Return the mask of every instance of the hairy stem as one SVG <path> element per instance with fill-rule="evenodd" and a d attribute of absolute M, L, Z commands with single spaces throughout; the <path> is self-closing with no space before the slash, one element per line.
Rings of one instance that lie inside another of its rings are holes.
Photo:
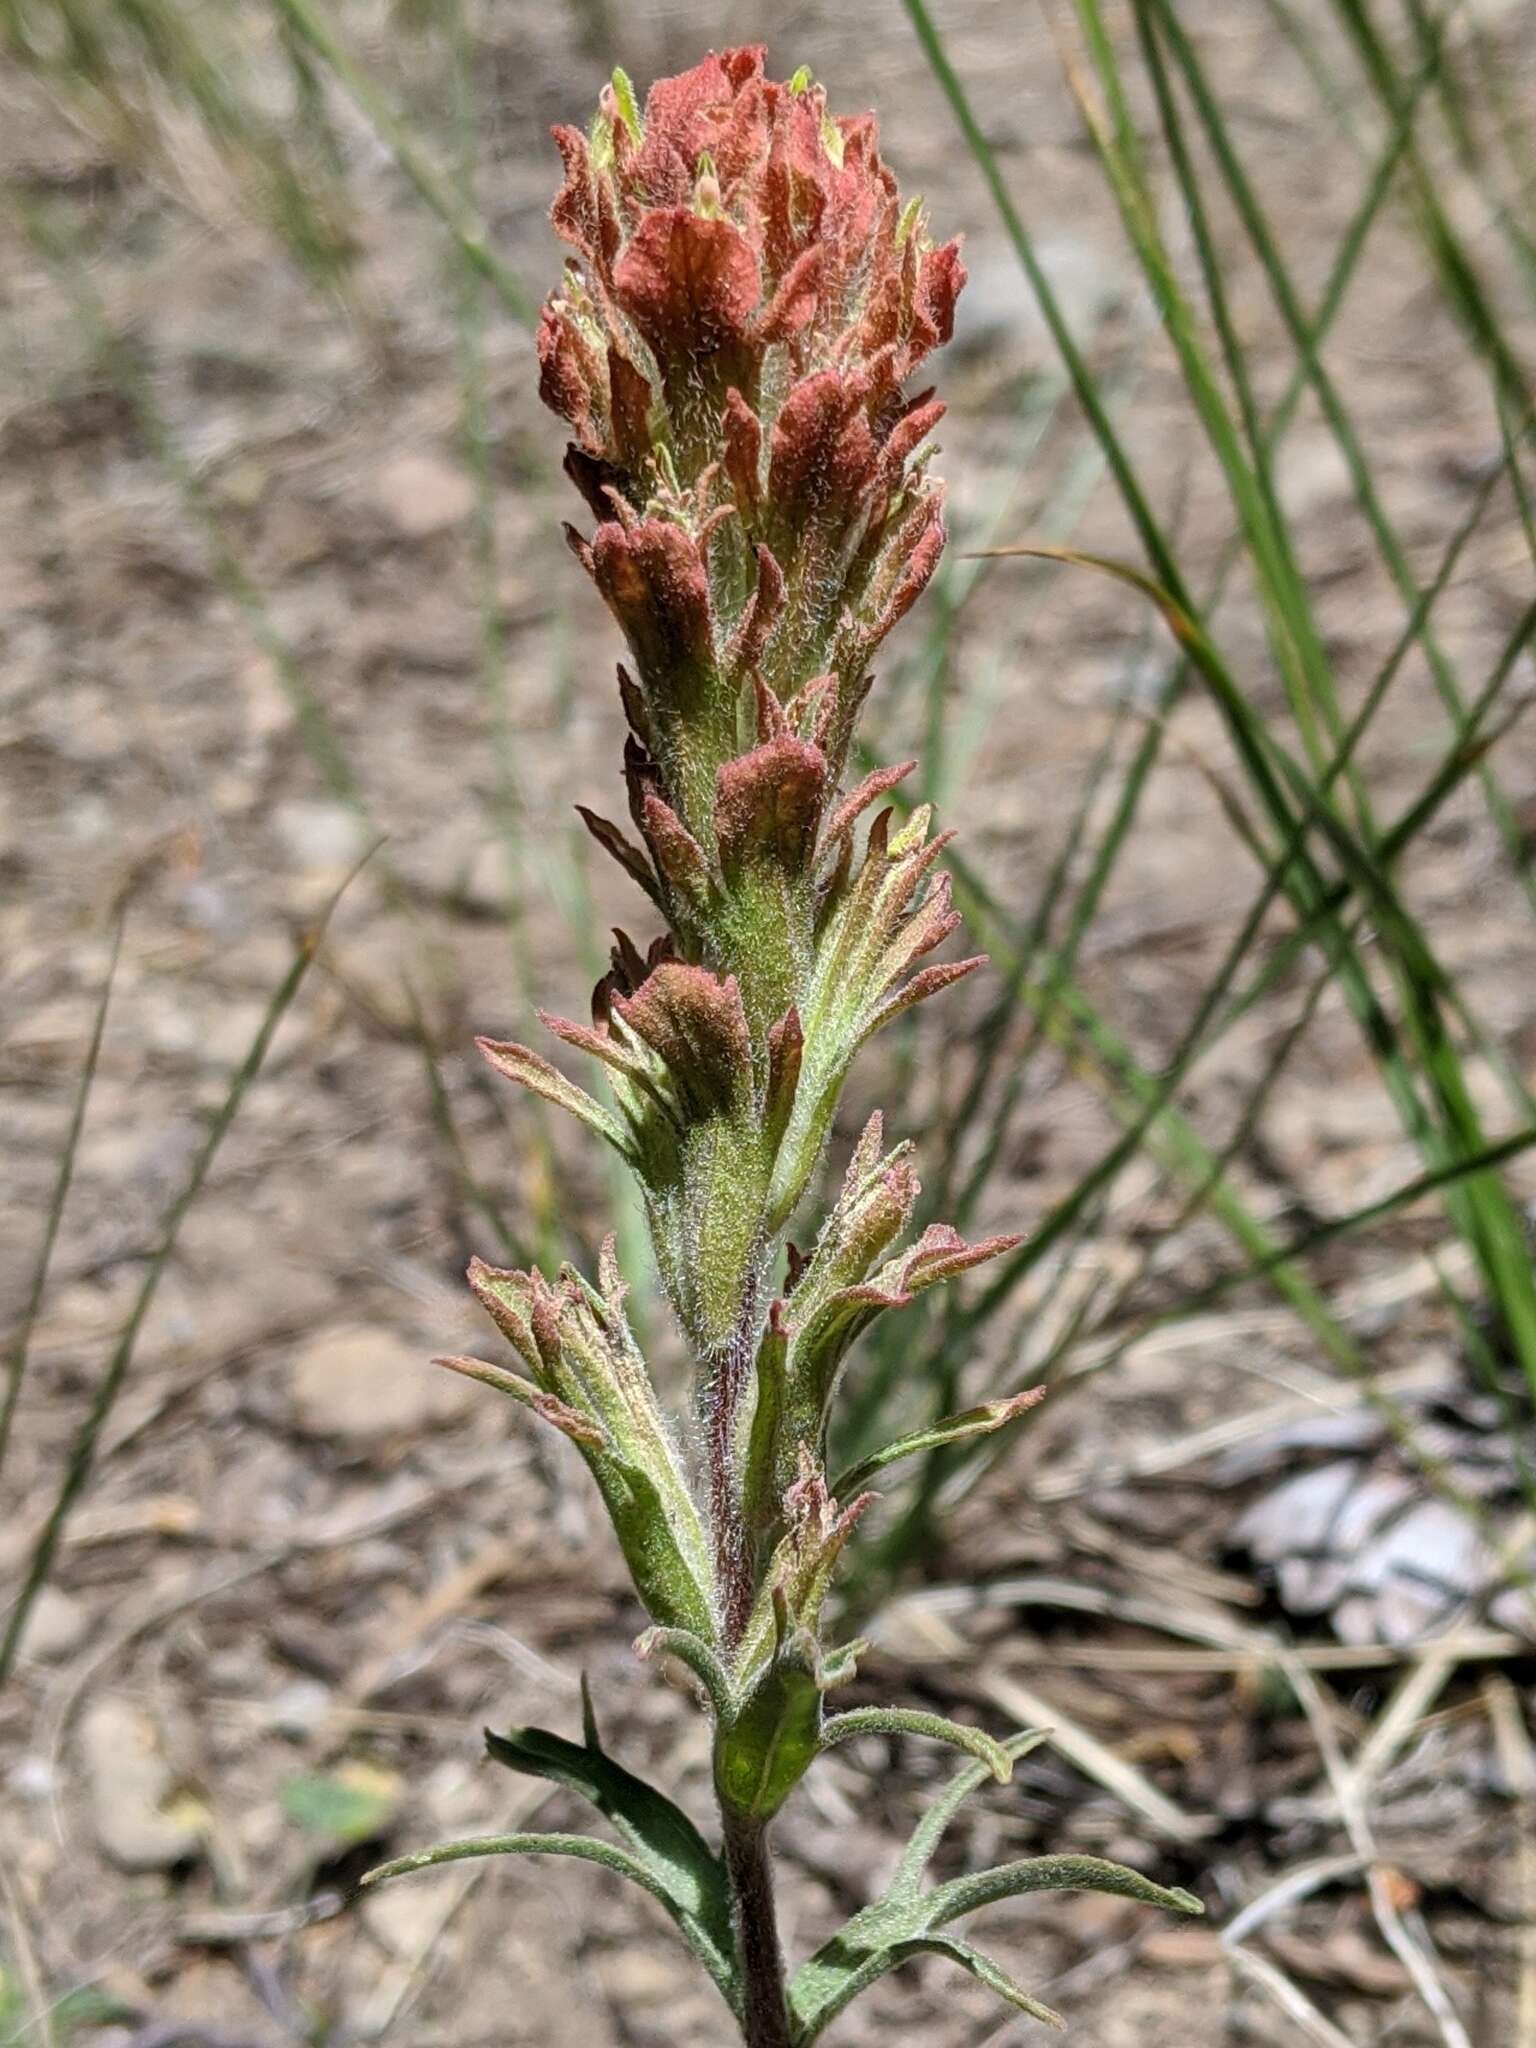
<path fill-rule="evenodd" d="M 709 1504 L 720 1605 L 721 1630 L 727 1647 L 733 1650 L 739 1643 L 751 1613 L 756 1589 L 743 1519 L 736 1442 L 741 1397 L 751 1378 L 758 1332 L 760 1285 L 756 1281 L 749 1287 L 728 1346 L 720 1356 L 705 1386 L 705 1437 L 708 1466 Z"/>
<path fill-rule="evenodd" d="M 724 1852 L 731 1889 L 743 1995 L 742 2028 L 747 2048 L 792 2048 L 783 1961 L 778 1934 L 766 1822 L 722 1810 Z"/>

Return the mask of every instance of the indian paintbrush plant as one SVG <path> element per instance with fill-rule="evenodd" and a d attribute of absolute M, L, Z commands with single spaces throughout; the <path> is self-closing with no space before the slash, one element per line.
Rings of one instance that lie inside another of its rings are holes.
<path fill-rule="evenodd" d="M 808 76 L 768 81 L 760 48 L 738 48 L 653 85 L 642 108 L 617 72 L 589 131 L 555 130 L 566 174 L 551 219 L 573 252 L 538 327 L 541 394 L 573 433 L 564 464 L 595 525 L 567 538 L 625 635 L 631 664 L 620 669 L 629 827 L 583 811 L 594 838 L 631 876 L 665 929 L 644 951 L 622 933 L 586 1022 L 541 1020 L 606 1071 L 611 1108 L 524 1045 L 480 1042 L 496 1072 L 570 1111 L 618 1153 L 639 1184 L 661 1281 L 695 1367 L 692 1413 L 668 1420 L 630 1326 L 611 1239 L 590 1280 L 471 1265 L 468 1279 L 517 1361 L 441 1360 L 519 1402 L 574 1443 L 597 1484 L 650 1625 L 636 1647 L 687 1669 L 712 1720 L 719 1851 L 671 1800 L 607 1756 L 589 1702 L 580 1743 L 532 1728 L 487 1738 L 497 1761 L 579 1793 L 607 1817 L 623 1846 L 584 1835 L 524 1834 L 448 1845 L 373 1872 L 369 1882 L 464 1855 L 565 1854 L 607 1865 L 653 1894 L 714 1980 L 751 2048 L 809 2043 L 876 1978 L 921 1953 L 947 1956 L 1027 2014 L 1055 2017 L 950 1929 L 978 1906 L 1038 1889 L 1094 1888 L 1192 1913 L 1196 1901 L 1097 1858 L 1041 1855 L 927 1886 L 926 1867 L 960 1801 L 1042 1738 L 1035 1730 L 1002 1742 L 936 1715 L 896 1708 L 827 1709 L 865 1646 L 828 1641 L 823 1612 L 840 1554 L 875 1497 L 867 1483 L 901 1456 L 1010 1422 L 1028 1396 L 981 1405 L 889 1446 L 841 1476 L 827 1471 L 829 1415 L 849 1348 L 868 1325 L 1019 1241 L 968 1242 L 941 1224 L 906 1242 L 919 1187 L 908 1143 L 888 1148 L 878 1113 L 853 1146 L 839 1196 L 802 1251 L 786 1235 L 818 1168 L 853 1056 L 881 1026 L 984 964 L 930 960 L 959 923 L 926 807 L 900 823 L 882 799 L 914 762 L 849 780 L 850 747 L 878 648 L 925 588 L 944 544 L 943 491 L 928 461 L 941 403 L 910 380 L 949 335 L 964 274 L 957 242 L 933 243 L 919 202 L 902 203 L 870 117 L 834 118 Z M 929 1736 L 967 1754 L 961 1773 L 920 1821 L 891 1886 L 786 1979 L 775 1918 L 769 1826 L 817 1755 L 848 1738 L 877 1732 Z"/>

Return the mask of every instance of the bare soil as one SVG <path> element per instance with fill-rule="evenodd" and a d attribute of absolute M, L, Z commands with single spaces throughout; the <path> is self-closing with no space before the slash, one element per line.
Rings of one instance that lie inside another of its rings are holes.
<path fill-rule="evenodd" d="M 352 885 L 182 1233 L 0 1721 L 0 1942 L 26 2042 L 48 2040 L 47 2001 L 94 1988 L 57 2019 L 57 2038 L 133 2047 L 387 2040 L 396 2048 L 723 2043 L 726 2020 L 646 1900 L 593 1871 L 547 1863 L 469 1864 L 328 1912 L 369 1862 L 450 1836 L 566 1822 L 564 1802 L 481 1761 L 482 1724 L 576 1727 L 585 1670 L 611 1748 L 705 1815 L 707 1748 L 686 1697 L 628 1650 L 641 1620 L 575 1458 L 428 1371 L 429 1355 L 488 1344 L 458 1279 L 469 1252 L 505 1255 L 488 1208 L 534 1253 L 591 1257 L 613 1195 L 595 1148 L 500 1090 L 469 1056 L 471 1033 L 527 1034 L 531 1000 L 579 1011 L 609 924 L 641 913 L 571 814 L 617 801 L 616 635 L 559 539 L 572 507 L 523 328 L 488 306 L 485 345 L 505 754 L 483 680 L 482 603 L 452 245 L 345 99 L 333 105 L 359 245 L 349 310 L 285 255 L 186 112 L 165 107 L 161 156 L 14 75 L 0 82 L 0 161 L 25 206 L 6 213 L 0 311 L 0 979 L 4 1006 L 0 1298 L 24 1299 L 119 903 L 129 911 L 102 1057 L 5 1479 L 0 1574 L 14 1580 L 177 1189 L 307 925 L 377 834 L 386 844 Z M 1118 1856 L 1205 1896 L 1212 1918 L 1176 1927 L 1110 1899 L 1060 1897 L 994 1915 L 987 1944 L 1093 2048 L 1317 2038 L 1221 1950 L 1217 1930 L 1285 1871 L 1353 1846 L 1318 1745 L 1319 1725 L 1350 1755 L 1405 1677 L 1393 1651 L 1322 1671 L 1315 1719 L 1222 1632 L 1283 1625 L 1271 1588 L 1226 1541 L 1256 1482 L 1168 1450 L 1220 1422 L 1352 1396 L 1274 1295 L 1252 1288 L 1067 1380 L 877 1626 L 856 1699 L 907 1699 L 1009 1726 L 1023 1685 L 1168 1803 L 1159 1809 L 1046 1747 L 954 1832 L 951 1865 L 1066 1846 Z M 488 7 L 476 35 L 477 202 L 534 297 L 553 276 L 551 119 L 582 119 L 614 55 L 642 82 L 722 41 L 764 36 L 781 71 L 808 62 L 840 106 L 876 105 L 900 177 L 969 242 L 968 323 L 940 370 L 957 548 L 1042 534 L 1134 559 L 1124 513 L 1071 403 L 988 199 L 898 7 L 645 5 L 602 22 L 591 8 Z M 883 758 L 926 747 L 928 665 L 944 655 L 946 817 L 1008 914 L 1026 921 L 1105 745 L 1123 762 L 1139 739 L 1170 650 L 1133 593 L 1082 572 L 1007 564 L 982 573 L 941 640 L 938 596 L 903 629 L 870 713 Z M 1150 487 L 1204 588 L 1232 524 L 1038 16 L 991 0 L 949 0 L 935 12 Z M 1451 1657 L 1370 1793 L 1371 1856 L 1481 2048 L 1511 2043 L 1532 1905 L 1519 1859 L 1520 1656 Z M 1168 1058 L 1258 884 L 1222 804 L 1231 769 L 1219 717 L 1187 694 L 1084 952 L 1083 985 L 1151 1071 Z M 1485 380 L 1437 293 L 1406 206 L 1391 205 L 1327 352 L 1418 574 L 1429 576 L 1500 442 Z M 1369 1202 L 1419 1170 L 1342 1003 L 1326 997 L 1237 1170 L 1248 1198 L 1283 1229 Z M 1311 305 L 1367 175 L 1262 7 L 1188 12 Z M 1405 869 L 1416 909 L 1513 1065 L 1536 1072 L 1536 925 L 1474 787 L 1449 805 Z M 945 1764 L 917 1746 L 874 1745 L 826 1764 L 783 1823 L 786 1936 L 799 1953 L 871 1894 Z M 1343 1869 L 1253 1939 L 1349 2043 L 1447 2040 L 1382 1935 L 1359 1870 Z M 1325 427 L 1308 400 L 1288 441 L 1282 479 L 1345 702 L 1356 703 L 1403 623 Z M 1081 1287 L 1159 1246 L 1142 1306 L 1200 1288 L 1233 1254 L 1209 1221 L 1170 1236 L 1182 1193 L 1139 1167 L 1062 1272 L 1033 1274 L 966 1386 L 1047 1349 Z M 1430 1260 L 1444 1232 L 1425 1210 L 1312 1266 L 1380 1374 L 1463 1367 Z M 1046 1053 L 974 1227 L 1027 1227 L 1085 1172 L 1118 1130 L 1090 1071 Z M 860 1081 L 848 1127 L 878 1099 L 933 1161 L 954 1141 L 954 1075 L 998 989 L 976 980 Z M 886 1980 L 835 2038 L 965 2048 L 1026 2038 L 976 1987 L 934 1963 Z M 1502 494 L 1438 613 L 1445 646 L 1477 683 L 1531 594 L 1531 557 Z M 439 42 L 352 5 L 337 11 L 372 77 L 446 161 L 452 84 Z M 1362 755 L 1379 815 L 1393 816 L 1434 769 L 1446 717 L 1415 654 Z M 1179 1097 L 1217 1143 L 1306 993 L 1297 974 L 1252 1012 Z M 1261 275 L 1220 207 L 1235 316 L 1268 405 L 1293 361 Z M 64 223 L 173 459 L 24 225 L 26 207 Z M 1255 606 L 1240 589 L 1222 615 L 1223 642 L 1265 706 L 1280 702 Z M 1515 334 L 1534 343 L 1503 242 L 1447 178 Z M 1536 17 L 1482 6 L 1512 80 L 1536 76 Z M 1522 730 L 1499 755 L 1518 820 L 1536 827 L 1536 759 Z M 287 649 L 356 788 L 350 802 L 273 650 Z M 1333 1654 L 1325 1616 L 1296 1633 Z"/>

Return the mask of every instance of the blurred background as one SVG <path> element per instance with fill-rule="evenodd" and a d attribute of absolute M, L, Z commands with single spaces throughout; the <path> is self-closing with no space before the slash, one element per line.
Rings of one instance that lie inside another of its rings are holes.
<path fill-rule="evenodd" d="M 1068 1847 L 1199 1888 L 1211 1918 L 1174 1928 L 1114 1899 L 1054 1897 L 1000 1910 L 992 1946 L 1088 2047 L 1536 2042 L 1535 1606 L 1536 762 L 1528 723 L 1536 552 L 1536 15 L 1518 0 L 1064 0 L 685 5 L 678 0 L 4 0 L 0 7 L 0 950 L 4 1373 L 0 1386 L 0 2043 L 709 2045 L 723 2020 L 646 1900 L 587 1870 L 475 1863 L 332 1910 L 369 1863 L 452 1835 L 563 1823 L 562 1797 L 481 1762 L 481 1723 L 575 1727 L 585 1669 L 610 1747 L 688 1802 L 708 1788 L 703 1724 L 627 1647 L 641 1620 L 576 1457 L 425 1360 L 486 1343 L 459 1280 L 466 1256 L 589 1263 L 614 1218 L 637 1263 L 638 1218 L 585 1135 L 492 1081 L 469 1036 L 533 1036 L 536 1003 L 579 1013 L 617 920 L 648 938 L 644 910 L 572 815 L 618 800 L 617 634 L 562 542 L 561 432 L 538 404 L 529 323 L 557 271 L 551 121 L 584 122 L 616 60 L 643 87 L 724 42 L 764 39 L 775 76 L 808 64 L 839 111 L 878 110 L 887 158 L 972 273 L 939 378 L 953 543 L 937 582 L 886 652 L 865 738 L 957 827 L 957 894 L 992 969 L 888 1036 L 857 1073 L 831 1170 L 870 1107 L 919 1141 L 927 1216 L 1030 1238 L 942 1310 L 897 1320 L 857 1367 L 848 1449 L 1006 1388 L 1048 1386 L 1020 1435 L 933 1458 L 886 1500 L 847 1596 L 874 1642 L 857 1693 L 1057 1733 L 950 1838 L 953 1862 Z M 787 1937 L 798 1954 L 882 1883 L 943 1759 L 878 1740 L 823 1765 L 783 1822 Z M 886 1980 L 841 2036 L 973 2048 L 1027 2038 L 937 1963 Z M 1146 588 L 1079 560 L 977 554 L 1025 541 L 1132 567 Z M 659 1377 L 678 1369 L 665 1315 L 637 1301 Z"/>

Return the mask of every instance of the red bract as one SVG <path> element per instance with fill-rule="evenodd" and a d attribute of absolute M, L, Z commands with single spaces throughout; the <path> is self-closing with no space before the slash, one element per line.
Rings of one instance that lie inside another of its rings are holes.
<path fill-rule="evenodd" d="M 602 524 L 583 558 L 629 640 L 639 677 L 630 713 L 673 806 L 696 839 L 708 845 L 714 771 L 735 752 L 734 720 L 743 688 L 766 684 L 804 731 L 806 685 L 831 678 L 816 737 L 839 774 L 871 655 L 932 574 L 943 540 L 942 493 L 915 458 L 944 410 L 930 395 L 902 396 L 913 370 L 950 335 L 963 273 L 957 244 L 932 245 L 919 206 L 902 207 L 871 117 L 833 118 L 815 84 L 766 80 L 760 47 L 726 51 L 651 89 L 641 116 L 609 89 L 590 136 L 557 129 L 566 175 L 551 218 L 576 255 L 544 311 L 539 336 L 542 396 L 574 431 L 567 467 Z M 694 714 L 706 700 L 714 712 L 702 737 Z"/>

